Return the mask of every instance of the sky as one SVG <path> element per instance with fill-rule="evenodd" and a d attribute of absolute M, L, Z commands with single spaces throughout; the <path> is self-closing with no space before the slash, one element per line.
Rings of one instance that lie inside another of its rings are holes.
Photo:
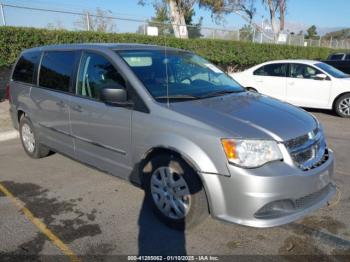
<path fill-rule="evenodd" d="M 350 27 L 350 21 L 349 16 L 350 4 L 350 0 L 288 0 L 288 7 L 286 19 L 289 31 L 295 31 L 304 30 L 314 24 L 318 27 L 320 32 L 347 27 Z M 79 12 L 86 10 L 93 12 L 98 7 L 105 10 L 110 10 L 112 15 L 125 18 L 130 18 L 144 20 L 148 19 L 154 15 L 154 10 L 151 4 L 144 6 L 137 5 L 138 0 L 95 0 L 93 1 L 81 0 L 0 0 L 4 4 L 11 4 L 31 7 L 35 7 Z M 74 22 L 80 19 L 75 15 L 65 15 L 17 9 L 5 6 L 4 8 L 6 21 L 7 25 L 16 25 L 40 27 L 45 27 L 50 23 L 55 25 L 59 23 L 65 27 L 72 27 Z M 209 11 L 195 6 L 196 17 L 195 22 L 199 17 L 203 17 L 203 25 L 210 27 L 224 27 L 228 29 L 234 29 L 242 27 L 246 22 L 238 16 L 233 14 L 225 16 L 225 22 L 218 25 L 213 20 Z M 269 17 L 268 11 L 262 5 L 260 0 L 256 0 L 257 12 L 254 21 L 259 24 Z M 133 30 L 142 24 L 137 22 L 118 21 L 117 30 L 121 32 Z M 148 1 L 152 4 L 152 0 Z"/>

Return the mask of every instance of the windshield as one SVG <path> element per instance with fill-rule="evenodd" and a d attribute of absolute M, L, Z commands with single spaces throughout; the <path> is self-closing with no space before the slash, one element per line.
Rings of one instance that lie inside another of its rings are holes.
<path fill-rule="evenodd" d="M 350 76 L 339 70 L 332 66 L 325 63 L 317 63 L 315 65 L 326 72 L 332 76 L 336 78 L 346 78 L 350 77 Z"/>
<path fill-rule="evenodd" d="M 194 54 L 187 52 L 173 50 L 169 51 L 159 50 L 146 50 L 134 51 L 122 51 L 118 52 L 138 77 L 153 97 L 157 100 L 161 102 L 168 99 L 173 100 L 199 99 L 214 96 L 222 95 L 235 92 L 243 92 L 244 90 L 240 85 L 214 65 L 202 58 Z"/>

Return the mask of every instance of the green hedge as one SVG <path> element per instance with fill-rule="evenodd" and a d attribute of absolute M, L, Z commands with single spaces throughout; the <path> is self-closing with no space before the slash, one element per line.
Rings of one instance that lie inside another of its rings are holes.
<path fill-rule="evenodd" d="M 299 58 L 310 59 L 325 59 L 332 50 L 327 48 L 303 47 L 269 44 L 259 44 L 244 42 L 223 40 L 201 39 L 194 39 L 184 40 L 171 37 L 155 37 L 133 34 L 121 34 L 78 31 L 52 30 L 17 27 L 6 27 L 2 26 L 0 29 L 0 67 L 12 65 L 22 49 L 50 44 L 67 43 L 100 42 L 119 42 L 140 43 L 164 45 L 165 43 L 169 46 L 184 49 L 191 50 L 201 55 L 214 63 L 223 67 L 234 67 L 237 69 L 243 69 L 256 64 L 270 60 L 283 59 L 295 59 Z"/>

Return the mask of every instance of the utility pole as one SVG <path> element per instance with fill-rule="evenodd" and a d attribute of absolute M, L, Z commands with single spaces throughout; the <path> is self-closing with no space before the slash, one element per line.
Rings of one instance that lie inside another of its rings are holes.
<path fill-rule="evenodd" d="M 261 32 L 260 39 L 260 43 L 264 42 L 263 41 L 263 32 L 264 20 L 263 22 L 264 16 L 262 16 Z"/>
<path fill-rule="evenodd" d="M 3 4 L 1 2 L 0 5 L 0 10 L 2 18 L 3 26 L 6 26 L 6 22 L 5 17 Z"/>
<path fill-rule="evenodd" d="M 87 31 L 90 31 L 90 21 L 89 12 L 87 12 L 86 15 Z"/>
<path fill-rule="evenodd" d="M 256 28 L 254 25 L 253 30 L 253 36 L 252 41 L 254 44 L 255 40 Z"/>

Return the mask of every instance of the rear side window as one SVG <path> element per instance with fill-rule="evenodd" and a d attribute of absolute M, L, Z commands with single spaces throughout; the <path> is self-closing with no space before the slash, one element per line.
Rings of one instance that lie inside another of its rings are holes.
<path fill-rule="evenodd" d="M 350 60 L 350 54 L 347 54 L 345 58 L 345 60 Z"/>
<path fill-rule="evenodd" d="M 278 64 L 272 64 L 266 65 L 254 71 L 254 75 L 267 76 L 282 77 L 286 77 L 287 69 L 287 64 L 282 64 L 276 63 Z"/>
<path fill-rule="evenodd" d="M 50 51 L 44 53 L 43 58 L 41 64 L 39 82 L 39 86 L 60 91 L 69 92 L 70 83 L 74 68 L 76 59 L 78 53 L 74 51 Z"/>
<path fill-rule="evenodd" d="M 12 78 L 15 81 L 17 81 L 30 84 L 35 84 L 35 67 L 39 60 L 40 56 L 40 52 L 29 52 L 22 54 L 15 67 Z"/>

